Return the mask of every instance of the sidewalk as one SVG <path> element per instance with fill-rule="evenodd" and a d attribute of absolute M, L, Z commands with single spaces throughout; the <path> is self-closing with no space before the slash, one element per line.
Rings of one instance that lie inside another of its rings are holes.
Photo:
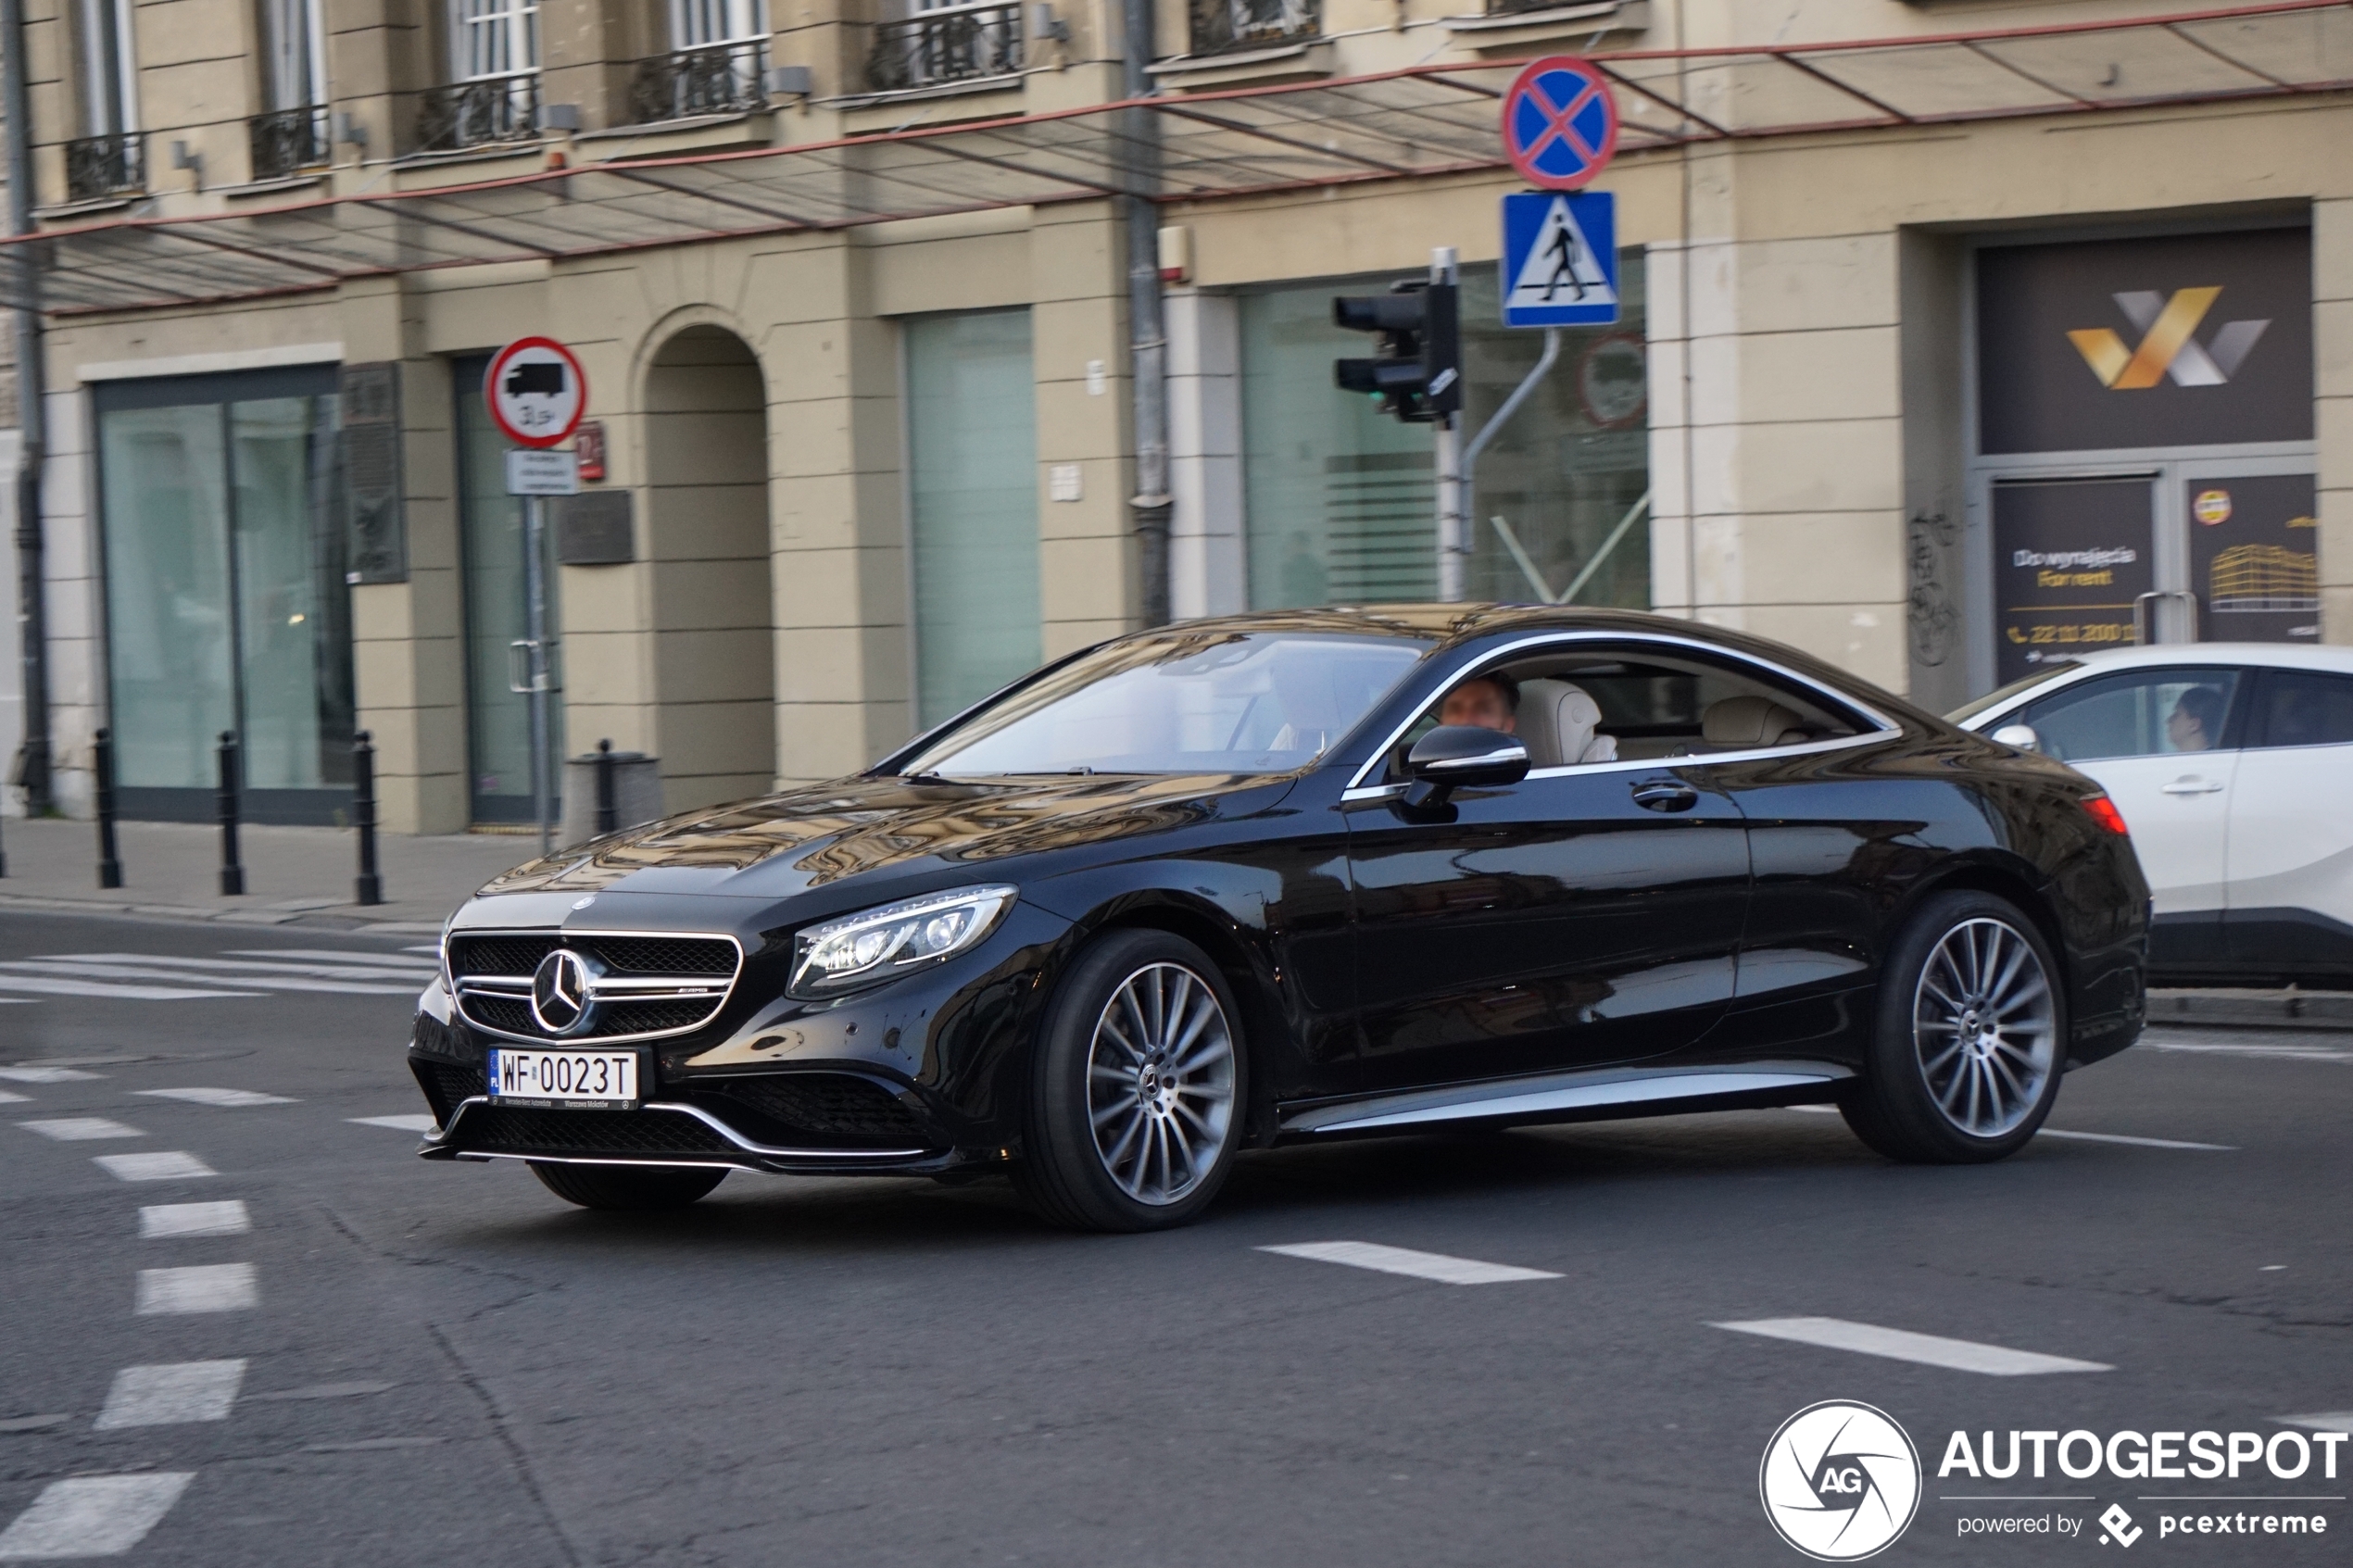
<path fill-rule="evenodd" d="M 239 898 L 219 893 L 220 834 L 215 824 L 119 822 L 117 846 L 125 885 L 106 891 L 96 885 L 96 826 L 90 822 L 10 819 L 0 826 L 8 875 L 0 879 L 0 912 L 30 909 L 87 913 L 124 913 L 263 924 L 299 923 L 435 935 L 445 918 L 485 881 L 536 855 L 536 835 L 378 835 L 379 870 L 385 904 L 363 908 L 354 903 L 358 834 L 347 829 L 244 824 L 239 834 L 247 893 Z"/>

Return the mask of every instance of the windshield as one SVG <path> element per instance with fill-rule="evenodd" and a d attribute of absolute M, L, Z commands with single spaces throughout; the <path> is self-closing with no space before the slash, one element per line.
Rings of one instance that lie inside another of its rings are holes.
<path fill-rule="evenodd" d="M 1950 722 L 1965 726 L 1974 717 L 2046 682 L 2059 674 L 2081 667 L 2080 660 L 2056 659 L 2038 667 L 2033 672 L 1957 708 L 1945 715 Z"/>
<path fill-rule="evenodd" d="M 1271 773 L 1304 767 L 1335 744 L 1399 682 L 1432 644 L 1422 640 L 1313 633 L 1248 633 L 1222 630 L 1167 633 L 1119 642 L 1053 671 L 934 739 L 901 765 L 900 772 L 959 776 L 1054 773 Z"/>

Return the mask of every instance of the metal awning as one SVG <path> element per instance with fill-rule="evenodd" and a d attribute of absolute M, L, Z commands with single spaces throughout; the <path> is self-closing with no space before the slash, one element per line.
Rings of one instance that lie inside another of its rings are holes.
<path fill-rule="evenodd" d="M 207 216 L 122 219 L 0 241 L 32 256 L 41 305 L 56 314 L 183 307 L 328 288 L 346 280 L 492 262 L 580 258 L 725 237 L 830 230 L 904 219 L 1137 194 L 1167 203 L 1502 168 L 1497 106 L 1522 60 L 1429 66 L 1347 79 L 1140 100 L 1033 116 L 749 151 L 603 162 L 474 183 L 357 194 Z M 2133 19 L 1856 42 L 1599 54 L 1589 57 L 1613 80 L 1622 121 L 1620 152 L 1680 144 L 2338 92 L 2353 88 L 2353 0 L 2283 1 Z M 22 303 L 24 269 L 0 267 L 0 305 Z"/>

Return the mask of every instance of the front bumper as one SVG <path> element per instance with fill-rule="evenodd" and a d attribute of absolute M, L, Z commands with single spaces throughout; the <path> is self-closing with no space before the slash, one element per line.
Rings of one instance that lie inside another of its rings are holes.
<path fill-rule="evenodd" d="M 972 1161 L 951 1150 L 904 1140 L 899 1146 L 847 1147 L 838 1143 L 801 1147 L 767 1143 L 700 1105 L 652 1100 L 634 1109 L 547 1109 L 499 1104 L 484 1096 L 459 1101 L 444 1125 L 427 1136 L 419 1153 L 428 1160 L 484 1161 L 507 1160 L 571 1164 L 722 1167 L 782 1173 L 936 1173 Z"/>

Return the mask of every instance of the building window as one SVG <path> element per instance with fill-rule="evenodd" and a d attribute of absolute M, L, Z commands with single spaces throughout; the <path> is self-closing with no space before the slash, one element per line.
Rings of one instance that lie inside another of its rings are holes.
<path fill-rule="evenodd" d="M 80 0 L 79 19 L 82 135 L 68 143 L 65 150 L 69 200 L 96 199 L 144 189 L 144 168 L 138 125 L 137 69 L 134 56 L 132 0 Z"/>
<path fill-rule="evenodd" d="M 1432 599 L 1438 591 L 1432 427 L 1403 424 L 1378 412 L 1374 400 L 1338 391 L 1331 383 L 1334 358 L 1364 352 L 1364 340 L 1333 328 L 1330 301 L 1334 294 L 1379 292 L 1388 277 L 1253 291 L 1239 299 L 1246 543 L 1250 604 L 1255 608 Z M 1554 372 L 1488 447 L 1476 472 L 1466 593 L 1470 599 L 1650 608 L 1643 264 L 1633 251 L 1621 261 L 1621 321 L 1612 328 L 1568 332 Z M 1466 269 L 1462 300 L 1467 438 L 1510 395 L 1541 354 L 1542 333 L 1502 328 L 1494 268 Z"/>
<path fill-rule="evenodd" d="M 318 369 L 102 384 L 95 393 L 107 633 L 108 709 L 125 815 L 200 822 L 214 814 L 219 735 L 234 731 L 242 739 L 246 816 L 255 821 L 328 822 L 348 809 L 353 713 L 351 642 L 335 460 L 337 405 L 332 370 Z"/>
<path fill-rule="evenodd" d="M 450 0 L 450 83 L 422 94 L 417 140 L 421 151 L 450 150 L 502 142 L 535 139 L 537 135 L 538 7 L 536 0 Z"/>
<path fill-rule="evenodd" d="M 876 24 L 866 67 L 867 86 L 875 92 L 897 91 L 1015 74 L 1025 67 L 1023 6 L 1017 3 L 973 4 L 952 0 L 913 0 L 907 17 Z"/>
<path fill-rule="evenodd" d="M 637 62 L 632 80 L 632 116 L 638 124 L 705 115 L 746 112 L 765 107 L 768 25 L 765 0 L 670 0 L 670 52 Z"/>
<path fill-rule="evenodd" d="M 262 0 L 262 35 L 268 99 L 266 111 L 248 121 L 252 177 L 257 180 L 279 178 L 329 163 L 331 151 L 324 31 L 318 0 Z"/>
<path fill-rule="evenodd" d="M 1321 0 L 1189 0 L 1189 52 L 1195 56 L 1270 47 L 1321 36 Z"/>
<path fill-rule="evenodd" d="M 1030 311 L 1025 308 L 913 318 L 906 323 L 904 358 L 918 728 L 932 726 L 1034 668 L 1041 661 L 1040 554 Z"/>

